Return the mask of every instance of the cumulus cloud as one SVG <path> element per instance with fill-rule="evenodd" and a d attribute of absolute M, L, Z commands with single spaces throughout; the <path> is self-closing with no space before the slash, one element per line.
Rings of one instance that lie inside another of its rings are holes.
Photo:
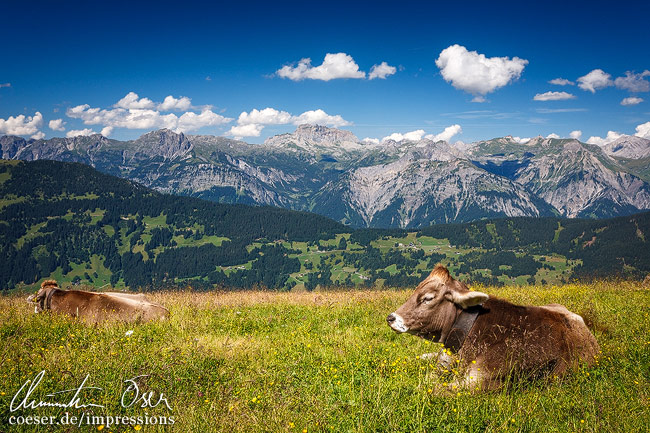
<path fill-rule="evenodd" d="M 234 126 L 225 134 L 233 136 L 238 139 L 245 137 L 259 137 L 265 125 L 255 124 L 246 124 L 244 125 Z"/>
<path fill-rule="evenodd" d="M 524 144 L 530 141 L 531 139 L 530 137 L 522 138 L 521 138 L 517 136 L 511 138 L 515 141 L 520 144 Z"/>
<path fill-rule="evenodd" d="M 57 119 L 53 120 L 50 120 L 48 124 L 48 125 L 51 130 L 60 131 L 64 131 L 65 129 L 64 125 L 67 123 L 62 120 L 64 119 Z"/>
<path fill-rule="evenodd" d="M 582 135 L 582 131 L 580 130 L 573 130 L 575 131 L 571 131 L 569 135 L 571 139 L 572 138 L 578 140 L 580 139 Z"/>
<path fill-rule="evenodd" d="M 493 57 L 489 58 L 474 51 L 469 51 L 463 46 L 456 44 L 443 50 L 435 62 L 441 72 L 442 77 L 454 87 L 476 96 L 473 102 L 484 102 L 486 95 L 502 87 L 519 78 L 528 61 L 517 57 Z"/>
<path fill-rule="evenodd" d="M 567 79 L 561 78 L 557 78 L 549 81 L 550 84 L 563 86 L 568 85 L 574 85 L 575 83 Z"/>
<path fill-rule="evenodd" d="M 418 141 L 424 138 L 431 140 L 435 142 L 440 141 L 450 142 L 451 138 L 462 131 L 461 125 L 455 124 L 445 128 L 440 134 L 426 134 L 424 130 L 420 129 L 401 134 L 403 133 L 393 133 L 385 137 L 380 141 L 384 142 L 390 140 L 398 142 L 403 141 Z"/>
<path fill-rule="evenodd" d="M 20 136 L 36 134 L 43 122 L 43 117 L 40 112 L 36 112 L 33 116 L 17 115 L 19 116 L 11 116 L 6 119 L 0 119 L 0 133 L 10 135 L 15 135 Z"/>
<path fill-rule="evenodd" d="M 623 134 L 613 131 L 608 131 L 607 136 L 604 138 L 596 136 L 591 136 L 586 142 L 589 144 L 593 144 L 601 146 L 605 145 L 621 137 Z"/>
<path fill-rule="evenodd" d="M 428 135 L 425 137 L 435 142 L 439 141 L 443 141 L 450 142 L 451 138 L 456 135 L 462 132 L 461 125 L 455 124 L 445 128 L 442 132 L 436 135 Z"/>
<path fill-rule="evenodd" d="M 575 95 L 565 92 L 560 92 L 551 91 L 540 94 L 536 94 L 532 100 L 539 101 L 552 101 L 563 100 L 576 99 Z"/>
<path fill-rule="evenodd" d="M 559 139 L 560 137 L 559 135 L 555 133 L 552 133 L 548 135 L 545 137 L 548 139 Z"/>
<path fill-rule="evenodd" d="M 368 78 L 370 80 L 378 78 L 379 79 L 384 79 L 387 77 L 396 73 L 396 67 L 388 65 L 385 61 L 377 65 L 373 65 L 369 73 Z"/>
<path fill-rule="evenodd" d="M 644 79 L 646 76 L 650 76 L 650 70 L 646 70 L 641 73 L 636 74 L 630 71 L 627 71 L 625 76 L 616 78 L 614 82 L 615 86 L 618 88 L 627 90 L 631 92 L 646 92 L 650 91 L 650 82 Z"/>
<path fill-rule="evenodd" d="M 372 145 L 376 145 L 380 143 L 380 140 L 376 138 L 373 138 L 367 137 L 362 140 L 362 143 Z"/>
<path fill-rule="evenodd" d="M 167 118 L 167 116 L 162 116 L 168 121 L 176 122 L 175 130 L 184 132 L 187 131 L 193 131 L 206 126 L 215 126 L 230 122 L 233 119 L 228 119 L 209 110 L 204 110 L 199 114 L 192 112 L 186 112 L 180 116 L 176 121 L 174 118 Z"/>
<path fill-rule="evenodd" d="M 103 128 L 100 133 L 105 137 L 109 137 L 112 133 L 114 128 L 110 126 L 107 126 Z"/>
<path fill-rule="evenodd" d="M 268 125 L 287 124 L 292 122 L 292 115 L 285 111 L 281 111 L 268 107 L 261 110 L 254 109 L 249 112 L 242 112 L 238 119 L 238 125 L 259 124 Z"/>
<path fill-rule="evenodd" d="M 151 109 L 155 107 L 154 102 L 147 98 L 139 98 L 138 94 L 134 92 L 129 92 L 126 96 L 118 101 L 113 107 L 127 109 Z"/>
<path fill-rule="evenodd" d="M 238 138 L 249 137 L 258 137 L 265 126 L 270 125 L 279 125 L 292 124 L 296 125 L 307 124 L 314 124 L 325 125 L 335 127 L 347 126 L 352 124 L 338 115 L 330 115 L 321 109 L 307 111 L 297 116 L 292 115 L 288 112 L 268 107 L 262 110 L 254 109 L 249 112 L 242 112 L 237 120 L 238 125 L 234 126 L 228 131 L 226 135 L 231 135 Z"/>
<path fill-rule="evenodd" d="M 330 115 L 321 109 L 316 110 L 307 111 L 296 117 L 292 118 L 293 123 L 294 125 L 307 124 L 316 124 L 337 127 L 352 125 L 339 115 Z"/>
<path fill-rule="evenodd" d="M 601 89 L 613 85 L 613 81 L 611 79 L 611 75 L 607 73 L 600 69 L 595 69 L 590 72 L 584 76 L 578 78 L 578 87 L 584 90 L 594 93 L 599 89 Z"/>
<path fill-rule="evenodd" d="M 44 133 L 41 131 L 38 132 L 30 137 L 31 138 L 37 140 L 43 139 L 45 137 L 45 133 Z"/>
<path fill-rule="evenodd" d="M 66 137 L 70 138 L 78 136 L 89 136 L 95 134 L 96 134 L 93 130 L 89 128 L 86 128 L 82 130 L 71 130 L 66 133 Z"/>
<path fill-rule="evenodd" d="M 113 129 L 102 129 L 108 134 L 112 133 L 114 128 L 141 129 L 166 128 L 179 132 L 186 132 L 195 130 L 208 126 L 216 126 L 228 123 L 233 120 L 215 113 L 211 109 L 205 108 L 199 113 L 188 111 L 179 116 L 173 113 L 163 114 L 159 109 L 163 106 L 167 109 L 178 109 L 192 104 L 189 98 L 183 97 L 177 99 L 173 97 L 168 97 L 160 104 L 156 104 L 147 98 L 140 98 L 135 92 L 130 92 L 110 109 L 93 108 L 86 104 L 80 105 L 67 109 L 66 115 L 71 118 L 81 119 L 85 125 L 101 125 L 105 128 L 109 127 Z M 150 106 L 158 109 L 134 107 Z"/>
<path fill-rule="evenodd" d="M 636 105 L 644 101 L 644 99 L 639 97 L 626 97 L 628 98 L 624 98 L 621 102 L 620 105 L 627 106 L 632 105 Z"/>
<path fill-rule="evenodd" d="M 333 79 L 348 78 L 353 78 L 362 79 L 366 76 L 365 72 L 359 70 L 359 67 L 351 56 L 345 53 L 327 53 L 322 64 L 318 66 L 311 66 L 311 58 L 304 58 L 300 60 L 296 66 L 292 66 L 286 65 L 275 72 L 279 77 L 286 78 L 295 81 L 310 79 L 328 81 Z"/>
<path fill-rule="evenodd" d="M 158 105 L 158 110 L 163 111 L 171 111 L 175 110 L 180 111 L 185 111 L 191 108 L 191 102 L 190 98 L 183 96 L 179 98 L 174 98 L 171 94 L 170 96 L 165 97 L 164 101 Z"/>
<path fill-rule="evenodd" d="M 650 121 L 645 123 L 641 124 L 636 127 L 636 133 L 635 135 L 642 138 L 650 139 Z"/>
<path fill-rule="evenodd" d="M 405 140 L 410 141 L 418 141 L 422 139 L 425 135 L 425 131 L 421 129 L 403 133 L 393 133 L 385 137 L 381 140 L 382 142 L 392 140 L 397 142 Z"/>

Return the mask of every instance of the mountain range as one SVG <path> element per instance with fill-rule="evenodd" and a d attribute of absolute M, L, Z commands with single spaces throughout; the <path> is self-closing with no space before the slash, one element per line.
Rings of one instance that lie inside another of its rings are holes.
<path fill-rule="evenodd" d="M 192 196 L 219 202 L 267 205 L 314 212 L 356 227 L 418 227 L 436 223 L 459 222 L 506 216 L 553 216 L 603 218 L 630 214 L 650 208 L 650 140 L 625 135 L 605 146 L 586 144 L 574 139 L 534 138 L 525 142 L 510 136 L 465 144 L 431 140 L 363 142 L 350 132 L 316 125 L 300 125 L 295 132 L 271 137 L 262 144 L 252 144 L 217 136 L 182 134 L 163 129 L 145 134 L 133 141 L 118 141 L 99 135 L 37 140 L 11 136 L 0 137 L 0 158 L 5 159 L 35 160 L 46 159 L 88 164 L 105 173 L 125 178 L 162 192 Z"/>

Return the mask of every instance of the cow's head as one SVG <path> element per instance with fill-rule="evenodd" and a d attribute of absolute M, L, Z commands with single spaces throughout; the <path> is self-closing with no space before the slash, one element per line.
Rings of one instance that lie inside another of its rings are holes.
<path fill-rule="evenodd" d="M 58 283 L 54 280 L 46 280 L 41 284 L 41 288 L 36 294 L 30 295 L 27 299 L 28 303 L 29 302 L 35 303 L 35 313 L 39 313 L 45 309 L 46 298 L 50 290 L 58 289 Z"/>
<path fill-rule="evenodd" d="M 488 300 L 488 295 L 482 292 L 470 291 L 466 285 L 452 278 L 446 268 L 441 265 L 437 265 L 426 279 L 420 283 L 411 297 L 399 308 L 387 317 L 388 324 L 394 330 L 401 333 L 406 332 L 420 336 L 428 339 L 439 340 L 443 331 L 451 327 L 460 310 L 481 304 Z"/>

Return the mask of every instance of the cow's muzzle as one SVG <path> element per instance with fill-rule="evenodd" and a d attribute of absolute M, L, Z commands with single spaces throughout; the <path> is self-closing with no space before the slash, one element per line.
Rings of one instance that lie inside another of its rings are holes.
<path fill-rule="evenodd" d="M 400 315 L 395 313 L 388 314 L 387 320 L 388 324 L 394 331 L 402 333 L 407 332 L 409 328 L 404 324 L 404 320 Z"/>

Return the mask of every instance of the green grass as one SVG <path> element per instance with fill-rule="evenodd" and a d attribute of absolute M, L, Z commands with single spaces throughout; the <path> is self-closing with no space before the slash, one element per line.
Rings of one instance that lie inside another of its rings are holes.
<path fill-rule="evenodd" d="M 482 289 L 517 303 L 543 304 L 557 301 L 591 321 L 603 353 L 597 366 L 556 380 L 516 385 L 511 389 L 479 394 L 456 390 L 449 392 L 436 391 L 449 379 L 418 357 L 436 346 L 414 336 L 396 334 L 385 325 L 385 317 L 408 298 L 410 291 L 354 291 L 298 293 L 245 292 L 213 293 L 172 292 L 156 293 L 150 296 L 170 309 L 171 317 L 166 321 L 135 325 L 118 323 L 88 326 L 73 319 L 49 314 L 34 315 L 23 297 L 9 296 L 0 298 L 1 373 L 0 398 L 0 431 L 72 431 L 78 428 L 8 427 L 9 401 L 24 382 L 42 370 L 47 371 L 38 398 L 49 392 L 77 387 L 88 373 L 89 384 L 104 389 L 88 396 L 107 408 L 94 410 L 95 415 L 144 415 L 145 409 L 123 409 L 119 402 L 124 380 L 143 374 L 150 375 L 142 383 L 145 389 L 164 393 L 173 409 L 172 413 L 160 407 L 146 410 L 149 415 L 174 415 L 175 427 L 144 426 L 141 431 L 227 432 L 398 432 L 403 431 L 458 432 L 646 432 L 650 417 L 648 406 L 650 383 L 650 291 L 630 283 L 597 283 L 592 285 L 538 286 Z M 35 409 L 36 414 L 62 414 L 63 409 Z M 135 431 L 122 427 L 103 431 Z M 79 431 L 98 431 L 87 425 Z M 133 336 L 125 337 L 126 330 L 133 330 Z M 82 409 L 68 409 L 78 415 Z"/>

